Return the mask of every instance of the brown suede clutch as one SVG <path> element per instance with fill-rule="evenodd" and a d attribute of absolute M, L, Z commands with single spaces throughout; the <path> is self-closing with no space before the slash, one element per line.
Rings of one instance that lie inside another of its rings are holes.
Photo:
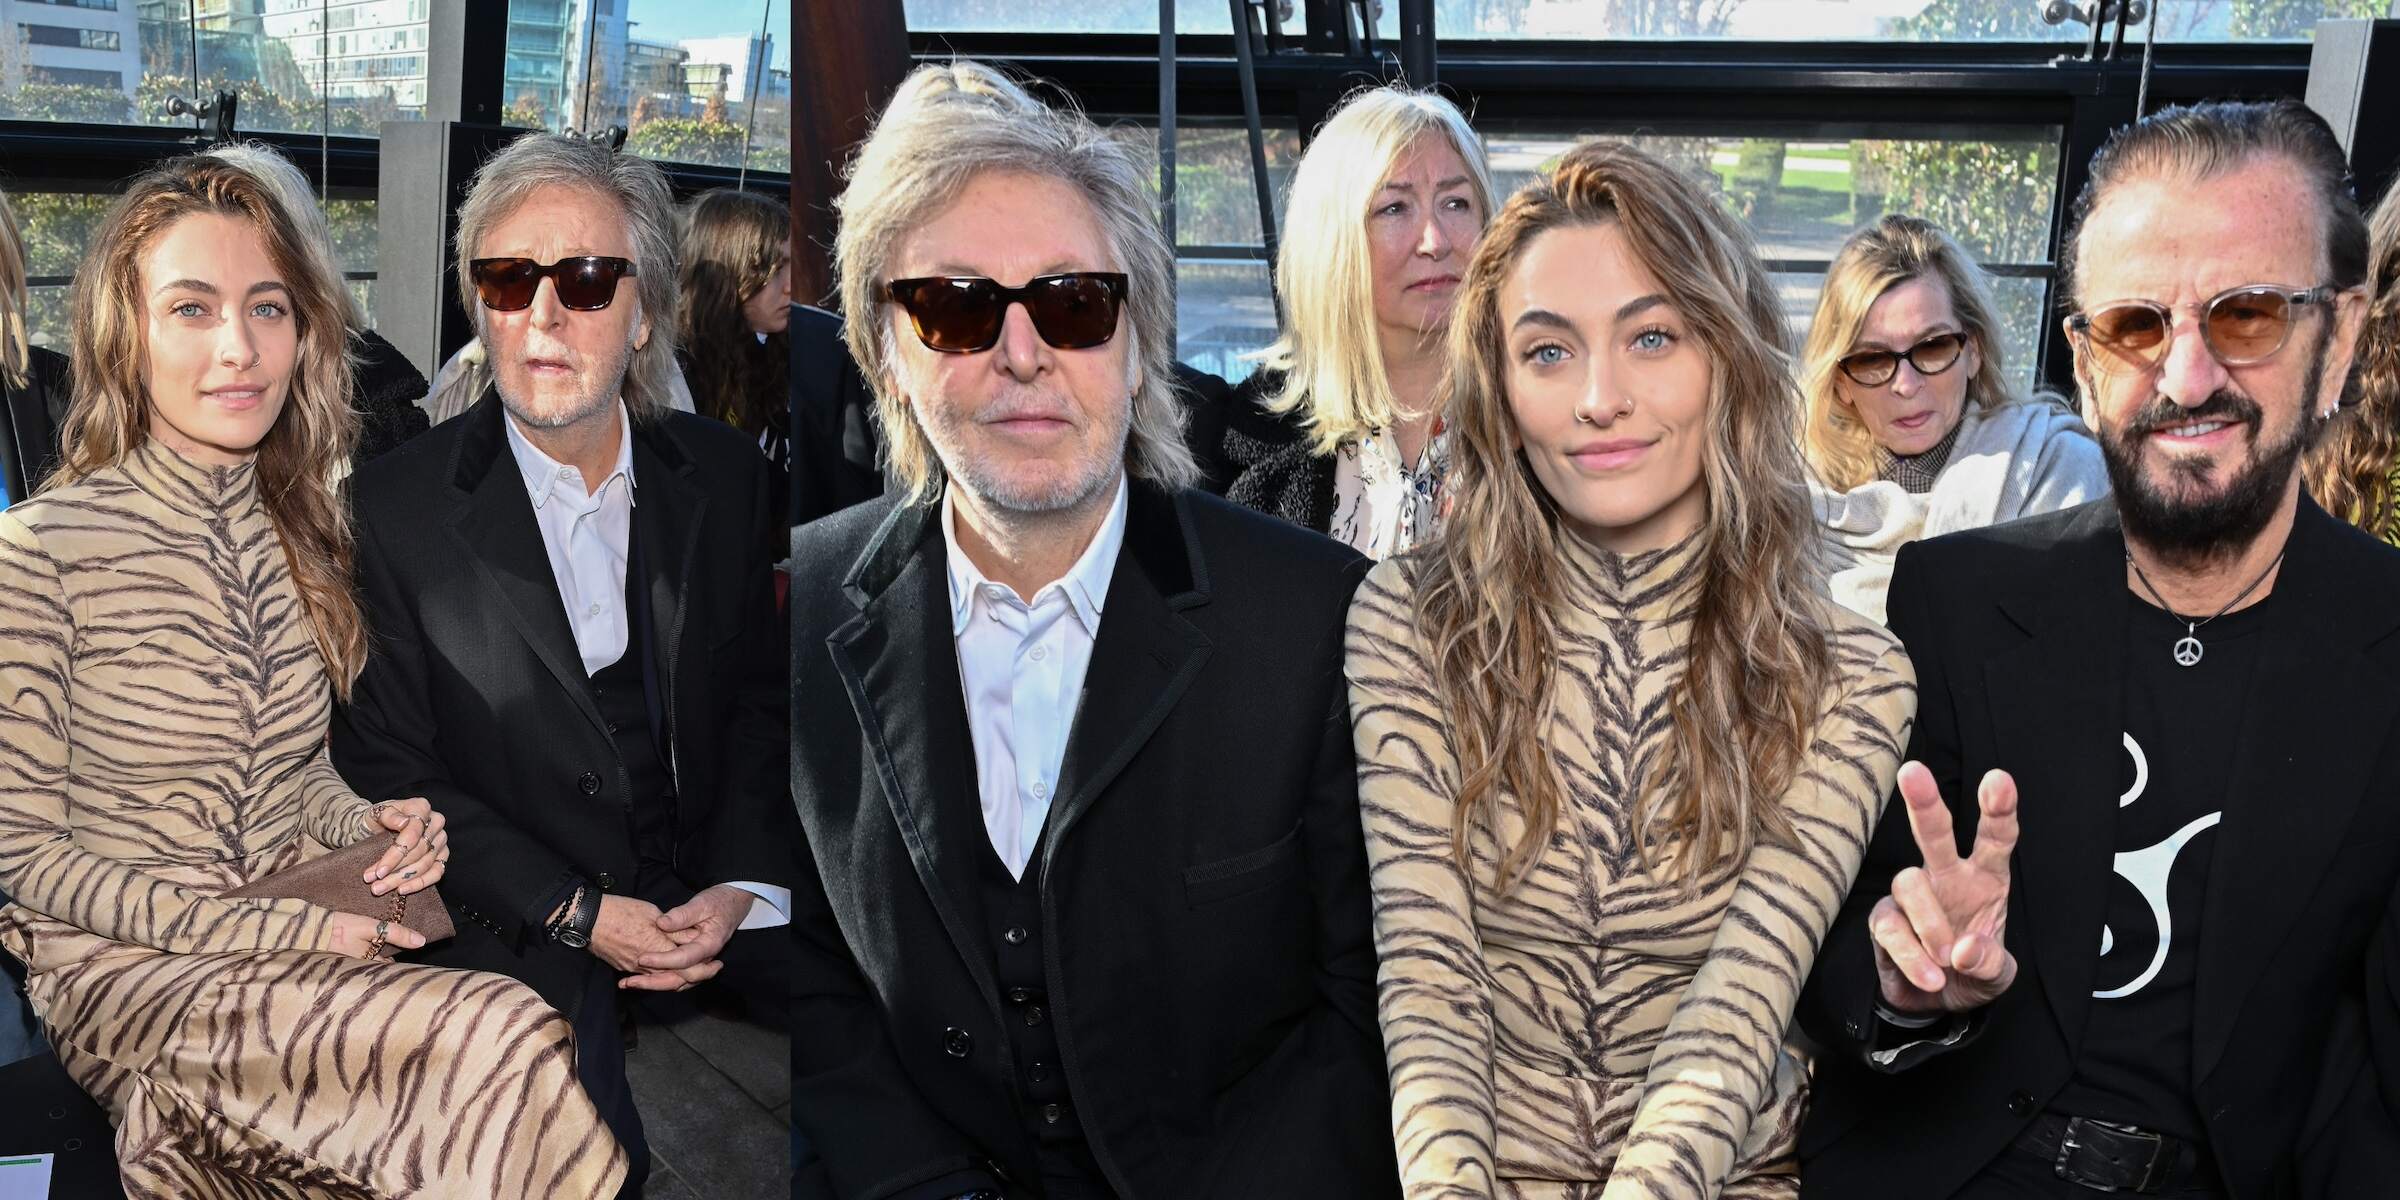
<path fill-rule="evenodd" d="M 377 897 L 361 878 L 393 844 L 397 835 L 386 830 L 352 845 L 333 851 L 222 894 L 222 898 L 298 899 L 337 911 L 383 920 L 420 932 L 430 944 L 456 935 L 452 919 L 436 888 L 429 887 L 407 896 L 396 892 Z"/>

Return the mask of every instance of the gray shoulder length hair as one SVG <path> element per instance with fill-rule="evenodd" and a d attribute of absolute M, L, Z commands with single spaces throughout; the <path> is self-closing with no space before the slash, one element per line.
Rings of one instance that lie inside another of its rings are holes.
<path fill-rule="evenodd" d="M 485 313 L 468 270 L 485 237 L 540 189 L 552 186 L 579 189 L 612 200 L 625 214 L 636 267 L 635 281 L 641 319 L 649 323 L 648 341 L 630 356 L 622 393 L 628 412 L 638 423 L 669 409 L 680 306 L 677 225 L 671 189 L 664 172 L 652 162 L 577 138 L 539 132 L 522 135 L 480 166 L 459 213 L 455 272 L 460 304 L 473 315 L 479 337 L 484 335 Z"/>
<path fill-rule="evenodd" d="M 837 202 L 841 218 L 834 254 L 850 352 L 875 389 L 887 471 L 915 502 L 938 499 L 945 481 L 937 458 L 894 378 L 893 314 L 883 306 L 892 259 L 908 233 L 954 202 L 974 179 L 987 172 L 1020 172 L 1059 179 L 1077 188 L 1090 202 L 1120 269 L 1130 278 L 1123 327 L 1142 381 L 1132 396 L 1125 464 L 1130 474 L 1176 488 L 1196 481 L 1199 469 L 1183 439 L 1184 415 L 1173 384 L 1174 261 L 1156 220 L 1145 155 L 1070 108 L 1054 108 L 1037 100 L 1020 84 L 988 66 L 965 60 L 920 67 L 905 79 L 850 166 L 847 187 Z"/>

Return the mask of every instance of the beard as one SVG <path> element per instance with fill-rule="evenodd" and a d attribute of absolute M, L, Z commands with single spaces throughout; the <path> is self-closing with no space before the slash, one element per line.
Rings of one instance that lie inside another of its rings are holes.
<path fill-rule="evenodd" d="M 2288 435 L 2275 443 L 2264 443 L 2264 414 L 2255 400 L 2229 388 L 2219 390 L 2197 407 L 2186 408 L 2160 396 L 2114 429 L 2101 425 L 2099 443 L 2126 534 L 2171 562 L 2197 565 L 2234 557 L 2255 540 L 2273 518 L 2305 453 L 2316 443 L 2324 425 L 2315 418 L 2323 368 L 2330 341 L 2329 333 L 2319 338 L 2306 373 L 2298 419 Z M 2145 437 L 2159 430 L 2210 420 L 2246 423 L 2252 431 L 2252 449 L 2231 480 L 2214 494 L 2205 492 L 2207 465 L 2170 457 L 2163 466 L 2171 481 L 2162 487 L 2144 473 L 2141 460 Z"/>
<path fill-rule="evenodd" d="M 507 372 L 495 368 L 491 374 L 506 411 L 526 428 L 560 429 L 587 421 L 614 405 L 621 395 L 635 349 L 630 340 L 599 361 L 587 359 L 574 381 L 579 389 L 571 396 L 554 400 L 543 396 L 529 387 L 524 395 L 515 395 Z M 486 354 L 492 353 L 487 341 Z"/>
<path fill-rule="evenodd" d="M 1112 428 L 1098 428 L 1092 441 L 1082 446 L 1074 457 L 1057 462 L 1054 469 L 1033 480 L 1013 480 L 994 455 L 985 452 L 971 421 L 947 406 L 933 405 L 917 407 L 921 427 L 945 473 L 990 509 L 1033 516 L 1075 510 L 1090 503 L 1118 478 L 1130 432 L 1130 412 Z"/>

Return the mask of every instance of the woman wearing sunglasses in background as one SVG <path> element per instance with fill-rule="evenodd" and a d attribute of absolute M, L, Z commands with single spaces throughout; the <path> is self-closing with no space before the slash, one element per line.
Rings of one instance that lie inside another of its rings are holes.
<path fill-rule="evenodd" d="M 1376 558 L 1407 551 L 1438 528 L 1449 453 L 1435 406 L 1443 364 L 1443 336 L 1465 264 L 1494 202 L 1481 143 L 1455 105 L 1437 95 L 1389 85 L 1355 94 L 1320 130 L 1293 176 L 1275 277 L 1285 316 L 1283 337 L 1263 353 L 1264 366 L 1221 401 L 1196 413 L 1191 440 L 1209 481 L 1224 484 L 1226 498 L 1318 530 Z"/>
<path fill-rule="evenodd" d="M 2355 365 L 2344 398 L 2345 414 L 2336 418 L 2321 442 L 2303 460 L 2305 488 L 2320 506 L 2387 542 L 2400 546 L 2400 185 L 2388 190 L 2371 218 L 2370 301 L 2357 346 Z"/>
<path fill-rule="evenodd" d="M 349 697 L 370 642 L 351 576 L 356 540 L 328 466 L 346 459 L 358 433 L 348 397 L 342 286 L 265 184 L 243 169 L 204 156 L 177 160 L 137 180 L 103 220 L 72 291 L 75 391 L 54 486 L 0 516 L 0 885 L 16 903 L 0 911 L 0 946 L 27 965 L 26 991 L 68 1073 L 110 1111 L 125 1192 L 136 1198 L 478 1196 L 607 1197 L 625 1173 L 625 1158 L 576 1084 L 569 1025 L 526 988 L 502 977 L 382 961 L 425 940 L 407 927 L 288 899 L 225 899 L 222 894 L 389 829 L 396 845 L 363 878 L 380 894 L 417 892 L 446 876 L 448 820 L 421 797 L 370 805 L 337 774 L 325 750 L 332 701 Z"/>
<path fill-rule="evenodd" d="M 1982 272 L 1945 232 L 1916 216 L 1889 215 L 1848 239 L 1829 269 L 1803 354 L 1800 376 L 1807 407 L 1804 437 L 1815 510 L 1826 531 L 1822 552 L 1834 599 L 1880 623 L 1895 555 L 1909 541 L 2078 505 L 2108 493 L 2107 474 L 2097 445 L 2079 418 L 2053 395 L 2023 396 L 2012 382 Z"/>

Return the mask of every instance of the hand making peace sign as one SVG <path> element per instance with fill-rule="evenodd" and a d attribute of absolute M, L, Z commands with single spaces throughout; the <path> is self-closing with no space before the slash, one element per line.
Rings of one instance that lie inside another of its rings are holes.
<path fill-rule="evenodd" d="M 1879 900 L 1869 917 L 1883 1004 L 1898 1013 L 1962 1012 L 1986 1005 L 2009 988 L 2017 973 L 2017 962 L 2004 946 L 2011 857 L 2018 835 L 2016 787 L 2007 772 L 1992 769 L 1980 782 L 1978 803 L 1981 815 L 1974 844 L 1967 858 L 1958 854 L 1952 819 L 1928 768 L 1914 761 L 1902 765 L 1897 781 L 1924 866 L 1907 868 L 1894 877 L 1889 895 Z"/>

